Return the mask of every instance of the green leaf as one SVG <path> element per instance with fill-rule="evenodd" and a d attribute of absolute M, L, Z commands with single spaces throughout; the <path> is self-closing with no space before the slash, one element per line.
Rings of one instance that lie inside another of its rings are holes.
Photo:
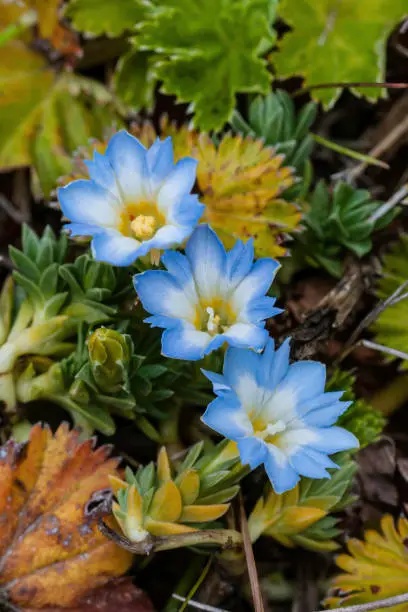
<path fill-rule="evenodd" d="M 277 153 L 285 154 L 285 165 L 290 165 L 295 167 L 298 173 L 302 173 L 307 160 L 313 148 L 314 143 L 309 131 L 317 116 L 317 105 L 312 102 L 305 105 L 297 115 L 294 103 L 287 92 L 278 89 L 276 92 L 270 93 L 265 97 L 258 96 L 251 103 L 248 110 L 248 123 L 235 109 L 232 116 L 231 124 L 235 131 L 245 136 L 262 138 L 265 144 L 274 147 Z"/>
<path fill-rule="evenodd" d="M 376 335 L 375 340 L 380 344 L 408 354 L 408 299 L 403 299 L 389 306 L 379 315 L 372 328 Z M 408 235 L 402 235 L 400 240 L 392 245 L 391 251 L 384 256 L 383 263 L 382 277 L 378 283 L 377 292 L 379 298 L 385 299 L 391 296 L 408 278 Z M 402 368 L 406 370 L 408 367 L 408 360 L 402 360 Z M 388 357 L 391 359 L 396 359 L 396 357 Z"/>
<path fill-rule="evenodd" d="M 154 102 L 154 92 L 156 81 L 151 70 L 153 57 L 151 53 L 131 49 L 128 53 L 124 54 L 119 60 L 116 69 L 113 82 L 116 94 L 127 106 L 132 107 L 135 111 L 143 108 L 152 109 Z"/>
<path fill-rule="evenodd" d="M 9 248 L 10 257 L 15 267 L 18 271 L 29 279 L 38 282 L 40 279 L 40 272 L 37 265 L 28 257 L 21 251 L 11 245 Z"/>
<path fill-rule="evenodd" d="M 151 365 L 141 366 L 138 370 L 138 376 L 148 379 L 153 379 L 161 376 L 166 373 L 168 369 L 165 365 L 153 364 Z"/>
<path fill-rule="evenodd" d="M 270 26 L 270 15 L 276 3 L 269 0 L 247 0 L 241 3 L 234 0 L 207 0 L 203 2 L 192 2 L 188 0 L 162 0 L 159 8 L 151 12 L 138 27 L 138 34 L 134 43 L 139 50 L 156 52 L 153 70 L 154 76 L 163 82 L 162 89 L 164 93 L 176 95 L 179 102 L 189 102 L 195 114 L 193 123 L 204 131 L 219 130 L 230 119 L 235 103 L 235 95 L 240 92 L 254 92 L 267 93 L 270 87 L 270 77 L 262 54 L 275 43 L 275 35 Z"/>
<path fill-rule="evenodd" d="M 338 182 L 333 188 L 320 181 L 308 198 L 308 211 L 306 204 L 304 220 L 306 231 L 296 236 L 298 243 L 299 252 L 307 262 L 324 267 L 332 276 L 340 277 L 343 269 L 345 250 L 351 251 L 358 257 L 362 257 L 372 249 L 372 234 L 377 228 L 378 224 L 371 221 L 371 216 L 382 203 L 372 199 L 368 190 L 356 189 L 344 182 Z M 399 211 L 395 209 L 388 213 L 386 221 L 381 219 L 382 224 L 389 223 Z"/>
<path fill-rule="evenodd" d="M 299 74 L 305 77 L 305 86 L 311 86 L 323 83 L 354 82 L 383 82 L 385 78 L 385 50 L 387 38 L 396 25 L 401 21 L 408 12 L 406 0 L 281 0 L 279 7 L 279 16 L 293 29 L 283 37 L 278 52 L 272 56 L 279 78 L 287 78 Z M 327 89 L 317 89 L 312 92 L 313 97 L 327 108 L 335 103 L 341 92 L 340 88 L 335 87 Z M 382 88 L 373 88 L 353 87 L 354 93 L 365 96 L 373 102 L 386 93 Z"/>
<path fill-rule="evenodd" d="M 76 30 L 97 36 L 104 34 L 111 36 L 119 36 L 126 30 L 132 29 L 142 18 L 146 10 L 143 0 L 108 0 L 104 1 L 98 0 L 71 0 L 65 12 L 66 16 L 71 19 Z"/>
<path fill-rule="evenodd" d="M 74 150 L 88 142 L 89 137 L 101 138 L 105 126 L 90 120 L 94 110 L 102 106 L 108 109 L 112 123 L 118 116 L 118 108 L 113 97 L 104 86 L 66 71 L 59 73 L 49 68 L 44 57 L 18 41 L 13 41 L 4 48 L 0 71 L 0 89 L 2 93 L 0 97 L 0 169 L 6 169 L 33 165 L 40 181 L 43 194 L 47 197 L 55 187 L 59 176 L 67 173 L 71 167 L 71 157 Z"/>

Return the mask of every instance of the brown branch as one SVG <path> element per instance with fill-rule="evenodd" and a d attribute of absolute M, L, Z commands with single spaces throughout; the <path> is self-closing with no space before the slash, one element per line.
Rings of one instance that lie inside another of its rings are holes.
<path fill-rule="evenodd" d="M 408 593 L 402 594 L 379 600 L 363 604 L 359 604 L 331 609 L 331 612 L 368 612 L 374 610 L 383 609 L 395 606 L 404 603 L 408 602 Z"/>
<path fill-rule="evenodd" d="M 408 116 L 399 122 L 395 126 L 388 134 L 370 150 L 367 155 L 371 157 L 377 158 L 389 149 L 403 137 L 408 130 Z M 363 162 L 347 172 L 347 178 L 348 182 L 354 181 L 367 167 L 367 163 Z"/>
<path fill-rule="evenodd" d="M 363 331 L 377 319 L 379 315 L 389 307 L 401 300 L 403 296 L 403 293 L 408 286 L 408 281 L 406 281 L 400 285 L 394 293 L 385 300 L 376 305 L 364 318 L 349 337 L 345 344 L 342 352 L 333 365 L 338 366 L 340 362 L 352 352 L 359 337 Z"/>
<path fill-rule="evenodd" d="M 251 590 L 255 612 L 264 612 L 263 601 L 258 576 L 251 540 L 249 532 L 247 519 L 243 502 L 242 494 L 240 491 L 238 500 L 239 506 L 239 512 L 243 544 L 246 560 Z"/>

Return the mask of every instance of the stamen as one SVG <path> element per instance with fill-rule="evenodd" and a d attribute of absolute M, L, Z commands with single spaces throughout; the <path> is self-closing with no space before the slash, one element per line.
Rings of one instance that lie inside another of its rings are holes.
<path fill-rule="evenodd" d="M 219 315 L 215 315 L 214 309 L 210 306 L 206 308 L 206 312 L 209 314 L 209 318 L 207 324 L 207 329 L 210 334 L 214 334 L 218 333 L 219 328 L 221 321 L 221 319 Z"/>
<path fill-rule="evenodd" d="M 267 438 L 275 436 L 275 435 L 283 432 L 286 428 L 286 424 L 281 420 L 279 420 L 274 423 L 269 423 L 265 428 L 261 430 L 255 431 L 255 435 L 265 441 Z"/>
<path fill-rule="evenodd" d="M 137 238 L 144 240 L 151 238 L 155 232 L 157 223 L 155 217 L 148 215 L 138 215 L 131 221 L 130 226 L 132 231 Z"/>
<path fill-rule="evenodd" d="M 152 250 L 151 248 L 150 254 L 151 264 L 154 266 L 159 266 L 160 262 L 161 253 L 160 249 L 157 249 L 153 248 Z"/>

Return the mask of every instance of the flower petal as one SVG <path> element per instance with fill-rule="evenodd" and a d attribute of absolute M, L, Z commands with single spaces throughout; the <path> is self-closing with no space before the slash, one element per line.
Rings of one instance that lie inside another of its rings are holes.
<path fill-rule="evenodd" d="M 317 451 L 308 447 L 304 447 L 301 452 L 310 457 L 317 463 L 325 468 L 339 469 L 339 465 L 338 465 L 330 459 L 327 454 Z"/>
<path fill-rule="evenodd" d="M 286 339 L 275 353 L 275 357 L 273 362 L 270 361 L 270 365 L 274 364 L 269 370 L 269 372 L 265 366 L 265 378 L 266 388 L 275 389 L 286 375 L 288 371 L 289 367 L 290 345 L 290 338 Z M 265 360 L 266 351 L 263 355 Z M 268 341 L 270 344 L 271 340 Z"/>
<path fill-rule="evenodd" d="M 268 454 L 265 463 L 265 469 L 273 487 L 276 493 L 280 494 L 285 492 L 294 488 L 300 479 L 299 475 L 296 471 L 290 464 L 284 454 L 275 447 L 271 445 L 268 445 Z"/>
<path fill-rule="evenodd" d="M 221 290 L 222 285 L 225 279 L 226 261 L 226 253 L 224 247 L 215 233 L 208 225 L 201 225 L 196 228 L 189 240 L 185 249 L 186 254 L 191 266 L 195 280 L 198 293 L 205 300 L 222 295 Z"/>
<path fill-rule="evenodd" d="M 153 248 L 162 250 L 172 248 L 180 245 L 191 235 L 192 228 L 188 227 L 181 227 L 173 225 L 166 225 L 158 230 L 152 238 L 144 243 L 145 245 L 149 245 L 149 251 Z"/>
<path fill-rule="evenodd" d="M 201 371 L 207 379 L 211 381 L 213 385 L 213 389 L 214 393 L 218 394 L 231 391 L 231 388 L 225 378 L 225 377 L 219 374 L 205 370 L 206 369 L 201 369 Z"/>
<path fill-rule="evenodd" d="M 230 345 L 236 348 L 243 348 L 241 349 L 250 348 L 257 351 L 261 350 L 265 345 L 269 336 L 268 331 L 265 329 L 253 325 L 241 323 L 236 323 L 229 328 L 223 335 Z"/>
<path fill-rule="evenodd" d="M 174 208 L 184 196 L 190 193 L 196 179 L 196 175 L 197 161 L 189 157 L 185 157 L 177 162 L 173 169 L 159 190 L 157 197 L 158 207 L 166 216 L 171 215 Z"/>
<path fill-rule="evenodd" d="M 248 304 L 255 298 L 264 296 L 268 290 L 280 265 L 279 263 L 272 259 L 264 258 L 254 262 L 251 270 L 236 288 L 232 295 L 231 302 L 235 310 L 243 315 L 249 316 L 249 311 Z"/>
<path fill-rule="evenodd" d="M 213 340 L 209 334 L 195 330 L 192 326 L 180 325 L 171 329 L 167 329 L 163 334 L 162 339 L 162 354 L 167 357 L 194 361 L 199 360 L 205 355 L 206 350 Z"/>
<path fill-rule="evenodd" d="M 193 194 L 189 194 L 182 197 L 176 205 L 172 208 L 171 213 L 168 218 L 173 223 L 184 226 L 188 226 L 194 229 L 203 214 L 205 207 L 202 203 L 200 203 L 197 195 Z"/>
<path fill-rule="evenodd" d="M 264 296 L 260 298 L 256 298 L 249 303 L 247 309 L 247 314 L 246 318 L 248 322 L 254 324 L 258 324 L 264 321 L 269 318 L 273 317 L 284 312 L 283 310 L 274 306 L 276 299 L 268 296 Z"/>
<path fill-rule="evenodd" d="M 81 179 L 73 182 L 64 187 L 58 189 L 58 197 L 64 216 L 74 223 L 94 225 L 113 229 L 117 227 L 120 217 L 121 204 L 111 193 L 93 181 Z"/>
<path fill-rule="evenodd" d="M 307 455 L 302 450 L 290 457 L 290 461 L 293 468 L 300 474 L 309 478 L 315 478 L 319 479 L 324 478 L 330 478 L 330 475 L 323 466 L 316 462 L 312 457 Z"/>
<path fill-rule="evenodd" d="M 299 450 L 308 445 L 311 445 L 314 449 L 314 444 L 319 438 L 318 430 L 304 426 L 300 421 L 293 427 L 287 429 L 279 435 L 279 447 L 284 454 L 288 457 L 294 456 Z"/>
<path fill-rule="evenodd" d="M 240 457 L 242 465 L 249 465 L 252 470 L 256 469 L 260 465 L 267 459 L 268 452 L 266 444 L 258 438 L 254 437 L 246 437 L 238 440 L 238 449 L 240 453 Z"/>
<path fill-rule="evenodd" d="M 144 319 L 144 323 L 149 323 L 152 328 L 158 328 L 169 329 L 175 327 L 179 325 L 179 320 L 165 315 L 153 315 Z"/>
<path fill-rule="evenodd" d="M 95 150 L 93 160 L 84 160 L 84 163 L 87 167 L 90 178 L 93 181 L 109 191 L 120 201 L 121 199 L 120 193 L 116 179 L 116 177 L 108 158 Z"/>
<path fill-rule="evenodd" d="M 194 321 L 195 313 L 195 305 L 190 302 L 182 289 L 171 275 L 167 272 L 160 270 L 150 270 L 134 276 L 134 283 L 135 289 L 144 308 L 148 312 L 157 315 L 163 315 L 187 321 Z"/>
<path fill-rule="evenodd" d="M 147 152 L 146 154 L 148 167 L 150 176 L 150 182 L 152 194 L 155 194 L 165 180 L 169 175 L 173 169 L 174 161 L 173 146 L 171 137 L 168 137 L 162 141 L 158 137 L 156 140 Z"/>
<path fill-rule="evenodd" d="M 228 348 L 225 355 L 223 372 L 226 379 L 239 398 L 246 410 L 249 411 L 256 407 L 259 397 L 259 390 L 257 378 L 257 372 L 259 368 L 259 364 L 260 356 L 253 351 L 233 348 Z"/>
<path fill-rule="evenodd" d="M 316 439 L 308 445 L 313 449 L 330 454 L 333 454 L 341 451 L 353 449 L 359 447 L 359 441 L 352 433 L 340 427 L 334 426 L 330 427 L 315 429 L 316 435 Z"/>
<path fill-rule="evenodd" d="M 150 198 L 150 188 L 148 182 L 149 177 L 145 147 L 134 137 L 124 130 L 121 130 L 112 137 L 107 147 L 106 154 L 115 173 L 121 194 L 125 202 L 135 202 Z"/>
<path fill-rule="evenodd" d="M 69 230 L 71 237 L 80 236 L 85 237 L 89 236 L 93 236 L 99 233 L 107 231 L 103 227 L 95 225 L 84 224 L 80 223 L 69 223 L 64 226 L 64 230 Z"/>
<path fill-rule="evenodd" d="M 124 237 L 120 232 L 113 230 L 107 230 L 95 235 L 92 242 L 92 251 L 94 258 L 98 261 L 102 261 L 117 266 L 130 266 L 138 256 L 139 243 L 132 238 Z"/>
<path fill-rule="evenodd" d="M 290 366 L 286 375 L 279 385 L 279 389 L 289 388 L 294 395 L 298 406 L 308 401 L 324 392 L 326 377 L 326 369 L 324 364 L 312 361 L 303 361 L 294 363 Z"/>
<path fill-rule="evenodd" d="M 253 265 L 254 253 L 253 239 L 251 238 L 245 245 L 241 240 L 237 240 L 234 246 L 227 254 L 227 273 L 230 282 L 230 286 L 234 287 L 241 282 L 250 271 Z"/>
<path fill-rule="evenodd" d="M 309 426 L 316 427 L 326 427 L 334 424 L 338 420 L 339 416 L 345 412 L 352 402 L 344 402 L 338 401 L 328 405 L 316 408 L 307 412 L 302 418 L 305 423 Z"/>
<path fill-rule="evenodd" d="M 245 412 L 234 394 L 229 394 L 217 398 L 210 403 L 201 419 L 206 425 L 227 438 L 235 441 L 242 437 L 252 433 L 252 426 Z"/>

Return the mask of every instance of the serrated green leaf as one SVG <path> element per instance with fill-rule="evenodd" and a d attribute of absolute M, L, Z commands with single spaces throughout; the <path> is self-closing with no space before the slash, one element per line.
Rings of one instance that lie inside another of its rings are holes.
<path fill-rule="evenodd" d="M 143 108 L 152 109 L 154 101 L 154 93 L 156 81 L 152 72 L 152 67 L 154 59 L 154 55 L 149 52 L 143 52 L 136 49 L 131 49 L 128 53 L 124 54 L 119 60 L 115 71 L 113 83 L 115 91 L 118 96 L 124 103 L 135 111 Z"/>
<path fill-rule="evenodd" d="M 385 49 L 387 37 L 398 23 L 408 14 L 406 0 L 362 0 L 358 3 L 353 0 L 281 0 L 278 7 L 279 16 L 293 29 L 284 35 L 278 51 L 272 56 L 279 78 L 288 78 L 298 74 L 305 76 L 305 86 L 343 82 L 383 82 L 385 78 Z M 325 89 L 312 90 L 312 96 L 329 108 L 335 103 L 341 92 L 339 87 Z M 382 88 L 352 87 L 352 91 L 373 101 L 386 94 Z"/>
<path fill-rule="evenodd" d="M 194 124 L 204 131 L 219 130 L 231 116 L 235 103 L 235 95 L 240 92 L 268 92 L 270 85 L 270 76 L 261 55 L 275 42 L 275 35 L 271 28 L 270 12 L 274 9 L 276 3 L 269 0 L 248 0 L 244 3 L 233 0 L 209 0 L 193 3 L 189 0 L 164 0 L 159 7 L 139 24 L 135 45 L 139 50 L 156 52 L 156 57 L 152 71 L 156 78 L 162 81 L 162 91 L 176 96 L 180 102 L 189 102 L 194 113 Z"/>
<path fill-rule="evenodd" d="M 145 3 L 141 0 L 121 0 L 117 1 L 85 0 L 71 0 L 69 3 L 65 13 L 72 21 L 75 28 L 79 31 L 98 36 L 104 34 L 111 36 L 119 36 L 126 30 L 131 30 L 137 25 L 144 15 L 146 11 Z"/>

